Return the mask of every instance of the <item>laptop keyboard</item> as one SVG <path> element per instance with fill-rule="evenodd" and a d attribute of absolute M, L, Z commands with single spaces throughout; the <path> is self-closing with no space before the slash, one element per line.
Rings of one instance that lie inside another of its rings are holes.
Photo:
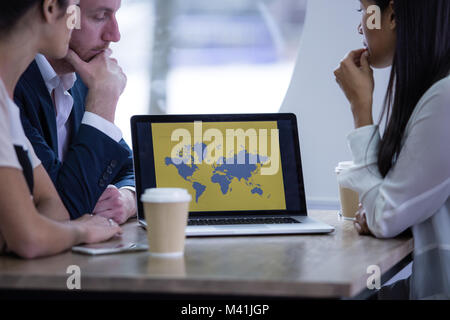
<path fill-rule="evenodd" d="M 226 218 L 228 219 L 220 218 L 207 218 L 199 219 L 191 218 L 187 221 L 189 226 L 210 225 L 231 225 L 254 224 L 287 224 L 302 223 L 294 219 L 285 217 L 273 217 L 269 218 Z"/>

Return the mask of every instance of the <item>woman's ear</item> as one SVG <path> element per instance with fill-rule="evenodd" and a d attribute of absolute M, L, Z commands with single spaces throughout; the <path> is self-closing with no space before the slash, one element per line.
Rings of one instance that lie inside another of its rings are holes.
<path fill-rule="evenodd" d="M 389 4 L 389 8 L 390 26 L 391 30 L 395 30 L 396 28 L 396 19 L 394 7 L 394 1 L 391 0 Z"/>
<path fill-rule="evenodd" d="M 56 21 L 59 15 L 58 10 L 59 10 L 58 1 L 59 0 L 44 0 L 42 3 L 42 9 L 43 17 L 45 22 L 52 23 Z"/>

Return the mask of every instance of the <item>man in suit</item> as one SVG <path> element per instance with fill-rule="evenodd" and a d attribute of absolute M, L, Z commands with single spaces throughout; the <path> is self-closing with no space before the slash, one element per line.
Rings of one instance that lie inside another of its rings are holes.
<path fill-rule="evenodd" d="M 114 219 L 120 225 L 136 214 L 132 152 L 123 139 L 120 129 L 114 125 L 114 120 L 117 102 L 126 85 L 126 77 L 115 59 L 111 58 L 110 42 L 119 42 L 120 34 L 115 15 L 121 4 L 121 0 L 80 0 L 81 28 L 73 31 L 68 58 L 61 60 L 56 60 L 39 54 L 22 76 L 16 88 L 14 98 L 21 111 L 22 123 L 26 134 L 56 187 L 73 220 L 86 213 L 91 213 Z"/>

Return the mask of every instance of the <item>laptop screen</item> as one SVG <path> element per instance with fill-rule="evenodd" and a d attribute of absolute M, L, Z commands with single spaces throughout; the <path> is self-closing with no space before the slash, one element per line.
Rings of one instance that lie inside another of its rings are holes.
<path fill-rule="evenodd" d="M 266 214 L 291 215 L 306 215 L 306 207 L 300 157 L 296 118 L 291 114 L 275 114 L 271 115 L 224 115 L 166 116 L 137 116 L 132 118 L 132 125 L 134 160 L 136 175 L 136 189 L 138 200 L 146 188 L 186 188 L 191 195 L 190 216 L 219 215 L 231 215 L 240 213 L 262 215 Z M 138 201 L 139 218 L 143 218 L 142 203 Z"/>

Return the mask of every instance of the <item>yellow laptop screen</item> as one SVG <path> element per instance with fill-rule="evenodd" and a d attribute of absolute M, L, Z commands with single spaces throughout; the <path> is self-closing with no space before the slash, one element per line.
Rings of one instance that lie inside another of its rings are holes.
<path fill-rule="evenodd" d="M 155 167 L 156 187 L 175 187 L 187 189 L 192 197 L 190 211 L 230 211 L 253 210 L 286 210 L 286 204 L 282 165 L 281 161 L 278 129 L 276 121 L 253 122 L 200 122 L 178 123 L 152 123 L 151 128 Z"/>

